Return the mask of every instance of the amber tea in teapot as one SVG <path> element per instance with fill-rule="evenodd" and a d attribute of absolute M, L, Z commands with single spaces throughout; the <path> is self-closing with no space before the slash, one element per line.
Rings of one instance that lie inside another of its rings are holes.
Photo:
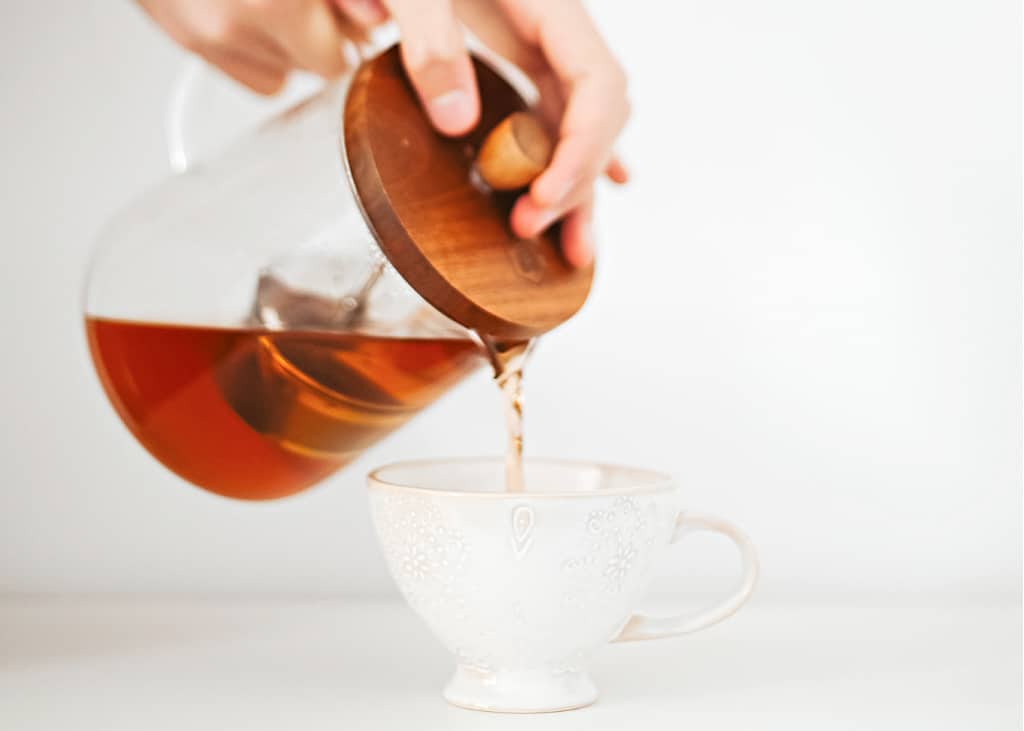
<path fill-rule="evenodd" d="M 212 492 L 245 500 L 284 497 L 322 480 L 399 426 L 484 362 L 479 345 L 469 339 L 372 336 L 367 334 L 217 328 L 168 325 L 90 318 L 86 322 L 90 348 L 105 391 L 127 427 L 155 458 L 181 477 Z"/>
<path fill-rule="evenodd" d="M 518 386 L 528 341 L 572 317 L 588 295 L 593 269 L 573 269 L 562 260 L 551 231 L 525 242 L 511 233 L 507 218 L 518 194 L 547 164 L 552 147 L 541 122 L 527 114 L 524 100 L 496 71 L 475 60 L 482 105 L 479 127 L 462 139 L 443 138 L 434 131 L 406 80 L 397 49 L 393 47 L 241 139 L 215 158 L 168 179 L 116 216 L 104 230 L 89 275 L 84 306 L 90 350 L 104 389 L 131 433 L 163 464 L 188 481 L 213 492 L 237 498 L 262 499 L 290 495 L 321 480 L 416 414 L 472 371 L 490 361 L 506 394 L 509 431 L 509 486 L 517 488 L 521 442 Z"/>

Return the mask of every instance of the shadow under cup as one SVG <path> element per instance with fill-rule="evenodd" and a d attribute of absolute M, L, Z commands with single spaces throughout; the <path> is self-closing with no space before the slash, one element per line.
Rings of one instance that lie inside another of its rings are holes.
<path fill-rule="evenodd" d="M 526 492 L 505 492 L 503 459 L 408 462 L 380 468 L 368 476 L 371 509 L 383 552 L 402 594 L 455 656 L 457 671 L 445 690 L 445 698 L 459 706 L 496 711 L 546 711 L 573 708 L 592 703 L 598 693 L 586 670 L 591 650 L 617 637 L 647 586 L 654 561 L 672 540 L 679 513 L 677 488 L 670 477 L 650 471 L 585 463 L 527 460 L 524 465 Z"/>

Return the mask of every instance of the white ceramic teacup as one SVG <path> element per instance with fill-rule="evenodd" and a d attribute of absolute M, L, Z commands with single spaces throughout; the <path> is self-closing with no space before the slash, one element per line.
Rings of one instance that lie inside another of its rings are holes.
<path fill-rule="evenodd" d="M 454 705 L 490 711 L 537 712 L 581 707 L 595 701 L 598 693 L 586 669 L 591 652 L 605 642 L 650 639 L 694 632 L 730 616 L 749 598 L 759 570 L 753 546 L 741 531 L 723 520 L 689 513 L 680 509 L 678 489 L 670 477 L 644 470 L 584 463 L 526 460 L 525 468 L 526 493 L 503 492 L 503 459 L 472 459 L 399 463 L 376 470 L 368 477 L 371 509 L 384 554 L 402 594 L 456 657 L 456 670 L 443 695 Z M 733 539 L 743 558 L 742 580 L 737 590 L 725 601 L 696 615 L 655 618 L 632 613 L 647 586 L 653 564 L 669 545 L 693 531 L 714 531 Z"/>

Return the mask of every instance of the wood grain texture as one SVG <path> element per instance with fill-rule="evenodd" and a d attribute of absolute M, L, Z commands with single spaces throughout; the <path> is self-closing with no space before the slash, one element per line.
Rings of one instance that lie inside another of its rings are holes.
<path fill-rule="evenodd" d="M 479 60 L 474 60 L 482 102 L 482 119 L 473 132 L 461 138 L 445 138 L 433 130 L 403 70 L 397 46 L 364 64 L 354 77 L 344 111 L 345 151 L 354 185 L 368 223 L 379 244 L 399 273 L 435 308 L 465 326 L 499 338 L 525 338 L 548 331 L 573 315 L 584 303 L 592 282 L 593 268 L 573 269 L 562 258 L 557 245 L 557 227 L 532 240 L 517 239 L 508 228 L 508 215 L 518 194 L 491 191 L 474 177 L 474 160 L 487 133 L 512 112 L 526 110 L 526 105 L 510 85 Z"/>

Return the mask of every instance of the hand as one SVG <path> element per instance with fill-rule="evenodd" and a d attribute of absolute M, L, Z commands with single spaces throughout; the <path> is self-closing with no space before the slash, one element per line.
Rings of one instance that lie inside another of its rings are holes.
<path fill-rule="evenodd" d="M 479 121 L 480 105 L 473 68 L 465 47 L 459 21 L 469 27 L 486 46 L 524 70 L 540 91 L 539 112 L 559 134 L 552 161 L 512 210 L 511 225 L 518 236 L 533 237 L 562 218 L 562 251 L 569 264 L 585 267 L 593 258 L 592 212 L 594 182 L 602 173 L 615 182 L 626 182 L 627 172 L 613 156 L 612 147 L 629 114 L 625 75 L 578 0 L 139 0 L 143 6 L 173 38 L 256 91 L 269 94 L 279 89 L 291 67 L 305 69 L 329 77 L 343 71 L 342 39 L 363 37 L 367 30 L 393 16 L 401 33 L 403 63 L 431 120 L 440 132 L 455 136 L 469 131 Z"/>
<path fill-rule="evenodd" d="M 616 183 L 625 183 L 629 175 L 613 155 L 613 145 L 629 115 L 625 75 L 578 0 L 381 0 L 399 26 L 403 61 L 422 102 L 438 131 L 454 136 L 469 131 L 479 119 L 479 101 L 474 75 L 457 20 L 468 26 L 486 46 L 527 73 L 540 92 L 539 112 L 559 134 L 551 164 L 516 203 L 511 215 L 512 228 L 519 236 L 532 237 L 563 217 L 562 248 L 566 261 L 575 266 L 587 266 L 594 256 L 591 226 L 595 180 L 603 173 Z M 357 7 L 378 3 L 374 0 L 336 0 L 338 6 L 354 17 Z"/>
<path fill-rule="evenodd" d="M 258 93 L 273 94 L 281 88 L 290 69 L 304 69 L 326 77 L 336 76 L 345 69 L 345 60 L 342 50 L 345 37 L 360 41 L 365 35 L 364 28 L 387 20 L 387 13 L 373 0 L 361 4 L 363 13 L 347 16 L 327 0 L 139 0 L 139 4 L 176 42 L 195 53 L 230 76 Z"/>

